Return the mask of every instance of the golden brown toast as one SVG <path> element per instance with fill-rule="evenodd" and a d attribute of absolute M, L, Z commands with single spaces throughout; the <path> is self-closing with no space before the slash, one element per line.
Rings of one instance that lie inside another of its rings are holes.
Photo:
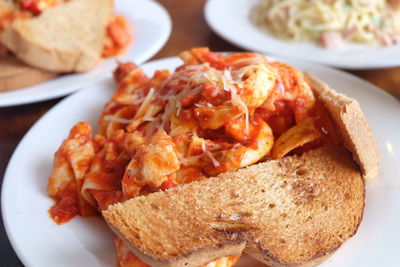
<path fill-rule="evenodd" d="M 379 166 L 379 150 L 375 139 L 357 100 L 350 98 L 331 89 L 327 85 L 311 75 L 307 75 L 310 81 L 319 98 L 329 112 L 338 127 L 338 133 L 340 133 L 343 144 L 352 154 L 354 159 L 360 167 L 366 182 L 377 175 Z"/>
<path fill-rule="evenodd" d="M 364 181 L 357 166 L 352 159 L 350 154 L 341 146 L 326 146 L 319 149 L 305 153 L 301 156 L 292 156 L 251 166 L 232 173 L 225 173 L 218 176 L 178 187 L 167 191 L 134 198 L 123 203 L 113 205 L 103 212 L 103 216 L 112 229 L 130 246 L 131 250 L 145 262 L 154 266 L 200 266 L 222 256 L 239 255 L 243 252 L 270 266 L 311 266 L 319 263 L 340 247 L 342 243 L 355 234 L 363 216 L 365 192 Z"/>
<path fill-rule="evenodd" d="M 1 42 L 21 60 L 30 65 L 46 70 L 54 72 L 81 72 L 90 70 L 99 62 L 103 46 L 106 28 L 113 11 L 113 0 L 74 0 L 58 6 L 45 10 L 40 16 L 29 19 L 18 19 L 5 29 L 0 38 Z"/>

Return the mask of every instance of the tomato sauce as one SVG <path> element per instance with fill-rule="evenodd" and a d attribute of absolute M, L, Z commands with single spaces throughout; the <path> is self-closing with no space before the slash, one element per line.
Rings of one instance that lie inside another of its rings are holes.
<path fill-rule="evenodd" d="M 122 62 L 117 61 L 117 67 L 114 71 L 113 74 L 114 81 L 118 84 L 130 73 L 135 69 L 137 68 L 136 64 L 135 64 L 132 62 L 120 63 Z"/>
<path fill-rule="evenodd" d="M 178 184 L 173 179 L 169 179 L 164 182 L 162 184 L 160 188 L 163 192 L 164 191 L 171 188 L 178 186 Z"/>
<path fill-rule="evenodd" d="M 104 210 L 108 208 L 108 206 L 121 202 L 125 201 L 126 200 L 122 193 L 122 191 L 112 191 L 102 190 L 90 189 L 91 193 L 98 203 L 98 209 L 100 210 Z"/>
<path fill-rule="evenodd" d="M 130 27 L 128 23 L 124 17 L 120 16 L 115 16 L 109 23 L 107 27 L 107 37 L 109 41 L 105 43 L 102 54 L 104 57 L 115 56 L 119 55 L 130 43 L 132 38 L 130 32 Z"/>
<path fill-rule="evenodd" d="M 219 106 L 223 104 L 223 103 L 231 98 L 231 93 L 221 88 L 217 88 L 211 84 L 208 83 L 203 86 L 202 93 L 202 99 L 204 104 L 210 103 L 213 106 Z M 199 104 L 203 104 L 200 101 Z"/>
<path fill-rule="evenodd" d="M 247 149 L 257 149 L 260 145 L 258 141 L 265 123 L 272 129 L 273 136 L 271 142 L 302 121 L 311 118 L 322 137 L 298 148 L 291 153 L 300 153 L 329 142 L 336 143 L 340 142 L 332 119 L 322 104 L 309 93 L 310 89 L 306 79 L 294 67 L 278 62 L 269 63 L 278 73 L 275 86 L 271 90 L 265 103 L 255 109 L 248 105 L 246 110 L 231 102 L 231 92 L 222 86 L 207 82 L 203 82 L 201 89 L 190 92 L 179 101 L 174 114 L 161 127 L 168 133 L 175 129 L 177 135 L 171 137 L 181 162 L 180 170 L 162 178 L 158 184 L 146 181 L 145 185 L 139 185 L 135 175 L 124 174 L 126 167 L 132 158 L 149 153 L 145 144 L 127 151 L 125 141 L 126 123 L 116 121 L 112 122 L 103 119 L 109 114 L 127 122 L 134 117 L 141 103 L 117 102 L 126 95 L 132 95 L 137 89 L 144 98 L 151 88 L 155 89 L 154 94 L 161 96 L 150 103 L 165 106 L 169 95 L 177 94 L 185 89 L 194 89 L 198 84 L 191 83 L 186 76 L 181 79 L 174 80 L 174 84 L 168 84 L 170 75 L 169 71 L 157 71 L 150 80 L 135 64 L 120 63 L 114 74 L 115 79 L 119 86 L 117 93 L 105 108 L 100 125 L 100 133 L 105 135 L 107 126 L 107 133 L 111 130 L 110 136 L 93 138 L 96 155 L 91 165 L 92 170 L 86 174 L 85 178 L 89 178 L 102 190 L 90 189 L 91 193 L 98 203 L 99 209 L 104 209 L 114 203 L 139 195 L 160 190 L 166 190 L 175 186 L 205 177 L 228 171 L 233 171 L 240 167 L 242 157 Z M 211 66 L 219 70 L 230 69 L 239 69 L 250 64 L 261 55 L 254 53 L 236 53 L 226 56 L 214 54 L 206 48 L 191 49 L 192 56 L 186 65 L 178 67 L 176 71 L 184 71 L 187 65 L 207 63 Z M 52 217 L 58 216 L 58 221 L 66 221 L 79 213 L 79 201 L 71 189 L 69 195 L 62 196 L 51 210 Z M 173 169 L 161 153 L 152 152 L 150 161 L 156 169 Z M 151 136 L 147 136 L 146 128 L 155 118 L 151 118 L 134 129 L 142 132 L 143 138 L 149 142 Z M 237 95 L 249 94 L 250 88 L 238 86 Z M 244 104 L 249 95 L 240 100 Z M 160 184 L 159 188 L 151 187 Z M 245 74 L 242 79 L 247 79 Z"/>
<path fill-rule="evenodd" d="M 52 206 L 49 210 L 50 217 L 58 224 L 63 224 L 68 222 L 77 215 L 80 215 L 79 201 L 78 197 L 78 193 L 74 182 L 70 182 L 67 186 L 60 191 L 54 199 L 56 202 L 56 204 Z"/>
<path fill-rule="evenodd" d="M 311 117 L 313 118 L 315 125 L 320 131 L 322 134 L 323 138 L 322 138 L 324 143 L 328 143 L 339 144 L 341 141 L 341 139 L 334 121 L 327 109 L 324 106 L 320 101 L 317 101 L 312 112 Z"/>

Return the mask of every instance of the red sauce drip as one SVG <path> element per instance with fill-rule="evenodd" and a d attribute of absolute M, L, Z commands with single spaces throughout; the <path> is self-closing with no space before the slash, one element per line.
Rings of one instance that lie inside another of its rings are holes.
<path fill-rule="evenodd" d="M 63 224 L 68 222 L 77 215 L 80 215 L 79 201 L 75 184 L 69 183 L 67 187 L 62 190 L 59 195 L 55 198 L 56 204 L 52 206 L 49 210 L 50 216 L 57 224 Z"/>

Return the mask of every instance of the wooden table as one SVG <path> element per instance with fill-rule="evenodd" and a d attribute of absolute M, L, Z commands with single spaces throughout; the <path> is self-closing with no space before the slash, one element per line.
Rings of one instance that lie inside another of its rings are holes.
<path fill-rule="evenodd" d="M 173 21 L 173 30 L 169 40 L 161 51 L 155 55 L 153 59 L 175 56 L 180 52 L 186 49 L 198 46 L 208 46 L 211 50 L 218 51 L 240 51 L 241 49 L 226 42 L 213 33 L 207 25 L 203 13 L 204 0 L 159 0 L 168 9 Z M 36 121 L 45 113 L 63 98 L 59 98 L 53 100 L 32 104 L 20 106 L 4 108 L 0 108 L 0 177 L 3 177 L 8 162 L 11 156 L 13 151 L 23 136 Z M 394 68 L 376 70 L 360 71 L 351 71 L 355 74 L 375 84 L 393 95 L 400 96 L 400 67 Z M 5 234 L 3 225 L 1 220 L 0 235 L 0 261 L 2 266 L 22 266 L 10 245 Z"/>

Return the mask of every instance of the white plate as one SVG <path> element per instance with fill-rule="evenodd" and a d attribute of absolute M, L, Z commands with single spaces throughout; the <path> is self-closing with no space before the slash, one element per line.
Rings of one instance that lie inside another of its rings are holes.
<path fill-rule="evenodd" d="M 132 28 L 133 41 L 126 53 L 116 58 L 111 57 L 106 59 L 94 69 L 86 73 L 78 74 L 70 74 L 61 76 L 35 86 L 13 91 L 0 93 L 0 107 L 12 106 L 37 102 L 63 96 L 85 87 L 89 84 L 110 75 L 116 64 L 116 59 L 123 61 L 132 61 L 139 65 L 149 59 L 158 52 L 168 39 L 171 31 L 171 20 L 169 15 L 165 8 L 155 1 L 149 0 L 115 0 L 115 13 L 126 16 Z"/>
<path fill-rule="evenodd" d="M 47 212 L 53 202 L 47 195 L 46 189 L 47 181 L 51 168 L 54 153 L 73 125 L 78 121 L 87 120 L 95 127 L 100 112 L 103 106 L 113 93 L 115 87 L 110 80 L 103 80 L 63 100 L 42 117 L 29 131 L 20 143 L 12 156 L 5 174 L 2 190 L 2 214 L 6 230 L 11 243 L 17 254 L 25 265 L 42 267 L 51 266 L 114 266 L 115 262 L 111 231 L 100 218 L 76 218 L 64 225 L 58 226 L 51 220 Z M 400 163 L 400 142 L 399 138 L 400 126 L 400 104 L 392 97 L 372 85 L 349 74 L 323 66 L 297 61 L 289 61 L 301 69 L 311 72 L 341 92 L 359 100 L 377 138 L 382 158 L 381 171 L 378 177 L 367 184 L 366 206 L 364 219 L 356 235 L 343 245 L 323 266 L 398 266 L 400 223 Z M 154 70 L 166 68 L 172 69 L 181 63 L 176 57 L 144 64 L 144 70 L 150 76 Z M 255 266 L 253 263 L 246 266 Z"/>
<path fill-rule="evenodd" d="M 310 61 L 348 69 L 362 69 L 400 66 L 400 44 L 389 47 L 375 47 L 366 45 L 352 44 L 348 44 L 341 50 L 328 50 L 309 42 L 299 43 L 283 41 L 265 33 L 253 25 L 250 20 L 250 9 L 261 0 L 208 0 L 204 10 L 206 19 L 211 28 L 220 36 L 230 42 L 246 50 L 257 51 L 265 53 Z"/>

